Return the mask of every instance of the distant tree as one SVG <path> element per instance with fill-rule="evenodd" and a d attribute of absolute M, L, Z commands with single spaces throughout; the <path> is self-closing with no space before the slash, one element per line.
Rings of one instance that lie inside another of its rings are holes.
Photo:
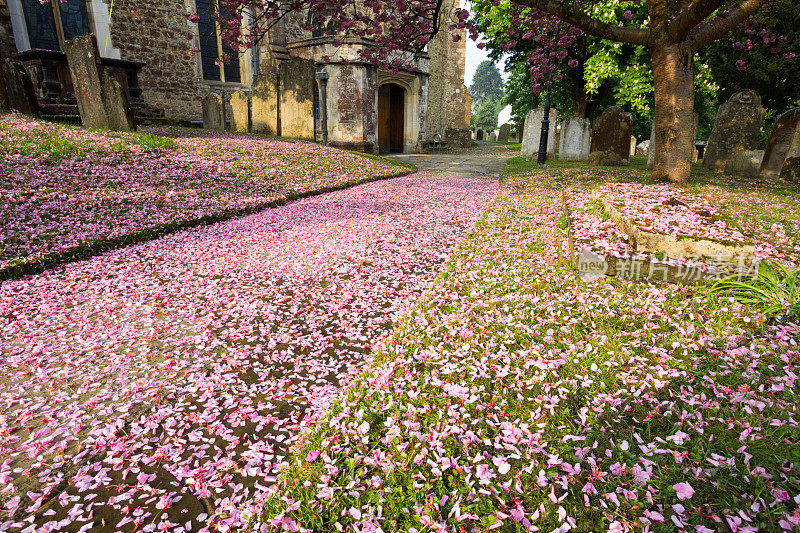
<path fill-rule="evenodd" d="M 473 82 L 469 88 L 476 109 L 480 108 L 486 101 L 499 102 L 503 95 L 503 81 L 500 72 L 494 62 L 486 60 L 479 64 L 473 78 Z"/>
<path fill-rule="evenodd" d="M 498 116 L 500 109 L 499 103 L 495 100 L 487 99 L 480 104 L 472 115 L 471 126 L 474 128 L 480 128 L 486 130 L 493 130 L 497 127 L 498 121 Z"/>

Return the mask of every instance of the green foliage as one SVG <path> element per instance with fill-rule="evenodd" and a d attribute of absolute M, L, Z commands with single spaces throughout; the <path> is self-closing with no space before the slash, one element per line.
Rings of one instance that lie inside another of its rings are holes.
<path fill-rule="evenodd" d="M 719 85 L 719 99 L 724 102 L 735 92 L 745 89 L 753 89 L 761 95 L 763 106 L 779 113 L 797 105 L 800 100 L 800 3 L 792 0 L 775 0 L 769 10 L 761 10 L 755 17 L 757 23 L 753 28 L 764 28 L 777 35 L 787 35 L 787 41 L 765 45 L 759 32 L 748 34 L 746 27 L 740 27 L 706 48 L 704 55 L 713 77 Z M 752 41 L 752 48 L 748 50 L 734 50 L 734 43 L 748 41 Z M 736 65 L 738 60 L 742 60 L 746 66 L 745 70 L 739 70 Z M 775 54 L 769 50 L 774 46 L 778 46 L 782 52 Z M 795 55 L 787 58 L 786 54 Z"/>
<path fill-rule="evenodd" d="M 487 101 L 497 102 L 503 97 L 503 81 L 500 73 L 495 63 L 490 60 L 485 60 L 479 64 L 473 78 L 473 83 L 468 87 L 473 98 L 473 106 L 477 108 Z"/>
<path fill-rule="evenodd" d="M 493 130 L 497 127 L 498 119 L 498 115 L 500 110 L 499 103 L 493 100 L 486 100 L 482 103 L 481 103 L 472 116 L 471 123 L 471 127 L 476 128 L 480 128 L 486 130 Z"/>
<path fill-rule="evenodd" d="M 796 320 L 800 318 L 800 271 L 790 269 L 775 260 L 765 260 L 760 263 L 756 275 L 749 277 L 737 273 L 717 281 L 712 288 L 712 292 L 733 297 L 736 301 L 753 307 L 771 318 L 786 316 Z"/>

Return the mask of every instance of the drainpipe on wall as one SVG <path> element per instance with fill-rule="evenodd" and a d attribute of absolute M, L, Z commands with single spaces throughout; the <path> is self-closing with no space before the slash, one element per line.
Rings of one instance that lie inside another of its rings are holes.
<path fill-rule="evenodd" d="M 327 145 L 328 141 L 327 110 L 327 83 L 330 75 L 324 70 L 316 72 L 315 76 L 320 84 L 320 108 L 323 137 L 323 144 Z"/>

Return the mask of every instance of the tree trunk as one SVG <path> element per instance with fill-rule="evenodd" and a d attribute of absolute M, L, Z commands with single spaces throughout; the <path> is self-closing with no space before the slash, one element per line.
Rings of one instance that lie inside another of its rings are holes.
<path fill-rule="evenodd" d="M 655 43 L 651 48 L 655 94 L 655 142 L 651 144 L 651 149 L 655 149 L 655 159 L 652 173 L 654 178 L 661 181 L 683 182 L 689 179 L 694 145 L 694 87 L 693 54 L 685 44 L 673 44 Z"/>

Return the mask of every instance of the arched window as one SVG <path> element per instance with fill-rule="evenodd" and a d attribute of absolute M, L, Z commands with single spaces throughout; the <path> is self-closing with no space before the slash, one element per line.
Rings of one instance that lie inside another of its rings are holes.
<path fill-rule="evenodd" d="M 30 45 L 31 49 L 60 50 L 60 43 L 78 36 L 89 33 L 89 23 L 85 0 L 50 0 L 44 3 L 37 0 L 21 0 L 21 4 Z"/>
<path fill-rule="evenodd" d="M 222 41 L 218 24 L 214 18 L 217 8 L 216 0 L 196 0 L 200 46 L 201 61 L 204 80 L 241 83 L 241 75 L 238 54 Z M 224 65 L 222 71 L 216 61 L 224 55 L 230 59 Z"/>

